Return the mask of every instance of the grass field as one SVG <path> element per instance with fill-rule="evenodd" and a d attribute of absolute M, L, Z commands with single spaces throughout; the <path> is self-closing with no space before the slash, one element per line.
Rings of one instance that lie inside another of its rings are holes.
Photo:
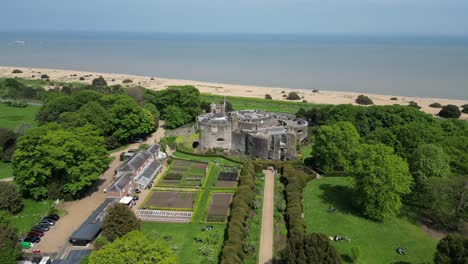
<path fill-rule="evenodd" d="M 11 163 L 6 163 L 2 161 L 0 161 L 0 179 L 2 179 L 6 178 L 11 177 L 13 172 Z"/>
<path fill-rule="evenodd" d="M 17 228 L 20 234 L 24 234 L 28 232 L 32 226 L 36 225 L 43 215 L 47 214 L 50 207 L 50 201 L 36 201 L 25 199 L 23 201 L 23 208 L 21 212 L 13 216 L 14 220 L 13 223 Z"/>
<path fill-rule="evenodd" d="M 254 109 L 275 112 L 289 113 L 294 114 L 301 108 L 307 109 L 317 105 L 315 104 L 300 102 L 273 100 L 262 99 L 258 98 L 240 97 L 226 96 L 226 98 L 232 105 L 234 110 Z M 223 101 L 224 96 L 213 95 L 209 94 L 201 94 L 201 98 L 204 100 L 217 103 Z"/>
<path fill-rule="evenodd" d="M 231 166 L 240 166 L 240 164 L 239 164 L 223 158 L 221 157 L 207 157 L 192 155 L 179 152 L 175 152 L 174 151 L 173 156 L 185 159 L 189 159 L 193 161 L 210 162 L 216 161 L 219 164 Z"/>
<path fill-rule="evenodd" d="M 350 262 L 349 258 L 352 247 L 359 247 L 361 254 L 360 263 L 415 263 L 432 262 L 433 255 L 437 242 L 426 234 L 417 226 L 406 219 L 399 218 L 382 223 L 377 223 L 361 217 L 351 206 L 351 192 L 349 179 L 341 177 L 315 179 L 308 183 L 304 191 L 304 218 L 308 232 L 320 232 L 329 236 L 338 235 L 350 238 L 352 242 L 333 242 L 345 262 Z M 395 252 L 397 247 L 401 247 L 406 250 L 406 255 L 399 255 Z M 327 209 L 332 206 L 338 209 L 337 213 L 328 213 Z"/>
<path fill-rule="evenodd" d="M 20 108 L 8 106 L 0 103 L 0 127 L 14 129 L 19 125 L 23 123 L 27 124 L 33 127 L 37 126 L 37 122 L 34 119 L 36 115 L 40 108 L 39 106 L 28 106 L 24 108 Z"/>

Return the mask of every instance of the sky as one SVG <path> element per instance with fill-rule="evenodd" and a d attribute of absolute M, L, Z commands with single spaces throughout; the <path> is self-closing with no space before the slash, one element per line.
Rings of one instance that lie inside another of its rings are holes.
<path fill-rule="evenodd" d="M 293 34 L 310 33 L 383 34 L 433 34 L 468 35 L 468 0 L 13 0 L 1 2 L 0 31 L 106 31 L 129 32 L 195 32 L 244 33 L 289 33 Z"/>

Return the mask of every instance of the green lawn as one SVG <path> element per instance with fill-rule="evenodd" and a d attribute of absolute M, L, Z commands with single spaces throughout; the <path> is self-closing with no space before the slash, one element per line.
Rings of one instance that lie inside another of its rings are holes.
<path fill-rule="evenodd" d="M 41 218 L 47 213 L 50 207 L 50 201 L 36 201 L 25 199 L 23 201 L 23 208 L 21 212 L 13 216 L 14 220 L 14 224 L 17 228 L 20 234 L 24 234 L 28 232 L 32 226 L 36 225 Z"/>
<path fill-rule="evenodd" d="M 28 106 L 24 108 L 13 107 L 2 104 L 0 104 L 0 127 L 14 129 L 19 125 L 25 123 L 33 127 L 37 126 L 37 122 L 34 119 L 36 115 L 40 108 L 39 106 Z"/>
<path fill-rule="evenodd" d="M 312 154 L 312 144 L 310 144 L 305 146 L 304 146 L 300 148 L 301 158 L 303 161 L 306 157 L 307 158 L 312 156 L 311 152 Z"/>
<path fill-rule="evenodd" d="M 399 218 L 382 223 L 376 223 L 358 215 L 351 205 L 351 192 L 349 179 L 342 177 L 331 177 L 314 180 L 308 183 L 304 191 L 304 218 L 308 232 L 320 232 L 329 236 L 338 235 L 345 236 L 351 239 L 351 243 L 343 242 L 332 242 L 337 248 L 345 261 L 349 261 L 350 252 L 352 247 L 359 247 L 361 254 L 360 263 L 414 263 L 431 262 L 437 242 L 422 231 L 418 226 L 403 218 Z M 400 246 L 406 250 L 407 255 L 398 255 L 395 250 Z M 335 213 L 327 213 L 328 206 L 333 206 L 339 210 Z"/>
<path fill-rule="evenodd" d="M 13 171 L 12 172 L 12 167 L 11 163 L 7 163 L 2 161 L 0 161 L 0 179 L 9 178 L 7 177 L 12 177 Z"/>
<path fill-rule="evenodd" d="M 270 100 L 258 98 L 225 96 L 226 98 L 232 105 L 235 110 L 254 109 L 275 112 L 289 113 L 293 114 L 297 112 L 301 107 L 305 109 L 310 108 L 315 104 L 301 102 L 297 102 L 276 100 Z M 201 98 L 204 100 L 217 103 L 223 101 L 224 96 L 215 95 L 207 94 L 201 94 Z"/>
<path fill-rule="evenodd" d="M 193 161 L 210 162 L 216 161 L 218 163 L 223 165 L 234 166 L 240 166 L 240 164 L 239 164 L 223 158 L 221 157 L 206 157 L 194 155 L 187 154 L 179 152 L 175 152 L 174 151 L 173 156 L 178 157 L 184 159 L 188 159 Z"/>

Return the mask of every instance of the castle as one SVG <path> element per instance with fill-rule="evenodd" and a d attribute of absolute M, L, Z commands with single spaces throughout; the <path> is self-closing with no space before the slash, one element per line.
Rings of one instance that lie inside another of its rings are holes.
<path fill-rule="evenodd" d="M 308 123 L 304 120 L 295 118 L 295 115 L 272 113 L 254 110 L 249 110 L 235 111 L 226 113 L 225 108 L 225 104 L 219 105 L 212 103 L 210 107 L 211 112 L 200 115 L 197 119 L 197 124 L 200 135 L 199 147 L 206 149 L 215 148 L 220 148 L 235 151 L 256 158 L 275 160 L 286 160 L 295 159 L 297 155 L 295 147 L 307 138 L 307 129 Z"/>

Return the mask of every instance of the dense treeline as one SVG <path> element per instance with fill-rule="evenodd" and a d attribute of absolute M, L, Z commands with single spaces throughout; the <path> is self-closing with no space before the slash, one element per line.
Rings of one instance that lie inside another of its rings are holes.
<path fill-rule="evenodd" d="M 326 172 L 342 171 L 355 178 L 353 202 L 362 213 L 372 219 L 383 220 L 390 218 L 397 214 L 402 204 L 401 200 L 414 211 L 418 212 L 420 219 L 444 229 L 459 231 L 467 220 L 468 162 L 468 122 L 454 119 L 435 118 L 412 107 L 402 106 L 381 106 L 359 107 L 350 105 L 319 106 L 308 110 L 301 110 L 296 114 L 305 118 L 313 125 L 319 125 L 313 134 L 312 158 L 306 159 L 306 164 Z"/>
<path fill-rule="evenodd" d="M 12 216 L 6 212 L 0 210 L 0 263 L 16 263 L 16 259 L 19 257 L 21 250 L 17 242 L 18 238 L 17 231 L 13 225 L 13 221 L 14 221 Z"/>
<path fill-rule="evenodd" d="M 248 231 L 247 224 L 248 218 L 254 207 L 255 195 L 255 185 L 256 175 L 253 161 L 246 161 L 242 167 L 239 179 L 239 186 L 234 195 L 232 203 L 227 231 L 227 238 L 224 243 L 222 255 L 221 263 L 226 264 L 239 263 L 243 263 L 244 255 L 243 243 Z"/>
<path fill-rule="evenodd" d="M 285 164 L 282 168 L 282 176 L 281 180 L 285 187 L 286 211 L 285 215 L 288 231 L 288 242 L 286 247 L 282 254 L 282 259 L 278 262 L 289 264 L 302 264 L 311 263 L 326 264 L 341 263 L 341 259 L 336 250 L 331 244 L 327 236 L 323 234 L 314 233 L 310 234 L 306 234 L 306 226 L 303 219 L 303 190 L 307 183 L 307 176 L 303 171 L 295 168 L 290 164 Z"/>

